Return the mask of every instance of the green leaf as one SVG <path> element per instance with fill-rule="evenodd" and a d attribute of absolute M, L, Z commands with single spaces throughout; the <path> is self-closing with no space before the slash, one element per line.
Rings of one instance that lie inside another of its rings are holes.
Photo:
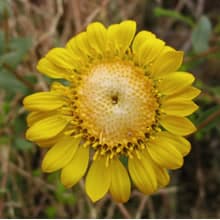
<path fill-rule="evenodd" d="M 53 183 L 53 184 L 58 181 L 59 181 L 60 177 L 60 173 L 61 172 L 57 171 L 49 174 L 48 173 L 47 180 L 49 183 Z"/>
<path fill-rule="evenodd" d="M 25 37 L 17 37 L 10 40 L 9 45 L 9 51 L 5 52 L 3 47 L 4 43 L 4 36 L 3 32 L 0 32 L 0 88 L 5 90 L 7 91 L 7 95 L 11 96 L 19 92 L 23 94 L 27 92 L 29 90 L 28 89 L 22 82 L 18 80 L 13 72 L 20 63 L 24 61 L 24 59 L 28 57 L 27 55 L 30 48 L 32 44 L 31 38 Z M 8 65 L 11 68 L 7 68 Z"/>
<path fill-rule="evenodd" d="M 69 192 L 59 181 L 56 186 L 56 190 L 55 195 L 57 199 L 57 201 L 61 202 L 60 203 L 73 205 L 76 201 L 75 195 L 71 192 Z"/>
<path fill-rule="evenodd" d="M 209 87 L 209 91 L 210 91 L 216 96 L 220 97 L 220 86 L 215 86 L 217 87 Z"/>
<path fill-rule="evenodd" d="M 2 55 L 0 60 L 0 64 L 5 65 L 3 64 L 8 64 L 14 69 L 16 68 L 19 63 L 21 63 L 21 61 L 22 61 L 24 57 L 23 58 L 23 53 L 20 51 L 19 50 L 17 51 L 14 50 L 4 54 L 5 55 Z"/>
<path fill-rule="evenodd" d="M 12 72 L 21 62 L 23 62 L 27 55 L 32 43 L 30 38 L 25 37 L 25 38 L 20 37 L 14 38 L 9 42 L 9 51 L 5 53 L 4 52 L 4 48 L 1 47 L 1 45 L 4 45 L 4 37 L 2 32 L 0 32 L 0 50 L 1 54 L 0 59 L 0 88 L 2 88 L 6 90 L 8 95 L 12 94 L 13 95 L 19 91 L 19 92 L 24 93 L 27 89 L 15 76 Z M 6 65 L 10 66 L 10 69 L 7 68 Z"/>
<path fill-rule="evenodd" d="M 198 113 L 198 116 L 196 120 L 196 123 L 197 125 L 202 123 L 203 121 L 207 119 L 207 117 L 208 117 L 215 112 L 220 110 L 220 106 L 212 106 L 214 107 L 210 107 L 209 109 L 202 111 L 201 109 Z"/>
<path fill-rule="evenodd" d="M 32 175 L 35 177 L 37 177 L 41 176 L 42 172 L 40 168 L 39 168 L 37 169 L 36 169 L 32 171 Z"/>
<path fill-rule="evenodd" d="M 20 53 L 26 54 L 32 45 L 32 39 L 29 37 L 15 37 L 17 38 L 13 38 L 10 43 L 10 46 L 12 50 L 16 50 L 22 52 Z"/>
<path fill-rule="evenodd" d="M 20 133 L 25 131 L 26 129 L 26 125 L 27 127 L 25 120 L 25 116 L 23 115 L 19 115 L 19 117 L 16 117 L 13 121 L 12 126 L 13 124 L 13 128 L 14 134 L 20 134 Z"/>
<path fill-rule="evenodd" d="M 209 40 L 211 36 L 212 30 L 212 26 L 210 21 L 208 17 L 204 16 L 202 16 L 199 20 L 197 24 L 192 32 L 192 45 L 195 52 L 198 53 L 205 51 L 209 48 Z"/>
<path fill-rule="evenodd" d="M 55 207 L 54 206 L 50 206 L 45 209 L 45 213 L 47 217 L 47 218 L 51 218 L 52 219 L 56 218 L 57 211 Z"/>
<path fill-rule="evenodd" d="M 15 145 L 18 150 L 24 151 L 28 151 L 32 150 L 33 146 L 33 144 L 31 142 L 27 141 L 26 140 L 22 138 L 16 137 L 15 141 Z"/>
<path fill-rule="evenodd" d="M 220 124 L 220 117 L 219 117 L 214 120 L 210 121 L 206 126 L 202 128 L 195 134 L 197 139 L 197 140 L 201 140 L 205 134 L 209 133 L 212 129 L 217 129 Z M 199 116 L 195 120 L 197 126 L 204 122 L 209 116 L 220 110 L 220 106 L 214 106 L 204 111 L 205 110 L 202 110 L 198 111 L 197 116 Z"/>
<path fill-rule="evenodd" d="M 19 81 L 12 75 L 12 73 L 7 70 L 0 67 L 0 88 L 6 90 L 8 95 L 17 93 L 18 91 L 22 93 L 25 93 L 27 90 L 27 88 Z"/>
<path fill-rule="evenodd" d="M 189 17 L 183 15 L 176 11 L 165 9 L 160 7 L 156 7 L 154 10 L 154 15 L 158 17 L 164 16 L 174 18 L 176 20 L 182 21 L 183 22 L 187 24 L 192 27 L 194 26 L 194 24 L 193 20 Z"/>
<path fill-rule="evenodd" d="M 19 64 L 27 57 L 27 53 L 30 48 L 32 43 L 30 38 L 22 38 L 18 37 L 11 40 L 9 44 L 9 52 L 8 52 L 4 54 L 0 57 L 0 63 L 1 65 L 6 64 L 10 65 L 12 68 L 16 68 L 18 64 Z M 0 40 L 1 42 L 1 38 L 0 36 Z"/>
<path fill-rule="evenodd" d="M 128 158 L 124 156 L 120 156 L 120 161 L 121 161 L 123 165 L 127 167 L 128 165 Z"/>

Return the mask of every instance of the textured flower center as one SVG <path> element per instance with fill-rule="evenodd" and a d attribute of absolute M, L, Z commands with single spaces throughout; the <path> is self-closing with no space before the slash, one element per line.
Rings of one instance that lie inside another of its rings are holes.
<path fill-rule="evenodd" d="M 117 61 L 99 64 L 93 67 L 88 73 L 83 75 L 81 82 L 77 90 L 78 96 L 77 107 L 80 119 L 82 120 L 82 127 L 86 129 L 90 137 L 98 141 L 102 145 L 107 145 L 108 147 L 112 147 L 120 145 L 127 145 L 143 139 L 151 129 L 152 126 L 155 122 L 156 110 L 158 106 L 156 95 L 152 80 L 145 76 L 143 71 L 142 71 L 130 64 Z"/>

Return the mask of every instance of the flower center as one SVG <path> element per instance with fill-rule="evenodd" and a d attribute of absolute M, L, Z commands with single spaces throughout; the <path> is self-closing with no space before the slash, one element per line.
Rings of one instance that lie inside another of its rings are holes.
<path fill-rule="evenodd" d="M 78 98 L 76 103 L 78 115 L 82 123 L 81 127 L 85 129 L 89 138 L 97 141 L 98 144 L 110 148 L 121 145 L 126 146 L 137 143 L 139 140 L 143 140 L 152 128 L 155 123 L 156 113 L 158 106 L 155 90 L 153 86 L 153 81 L 146 76 L 141 70 L 129 63 L 116 61 L 103 63 L 93 66 L 88 73 L 84 74 L 77 89 L 77 94 Z"/>

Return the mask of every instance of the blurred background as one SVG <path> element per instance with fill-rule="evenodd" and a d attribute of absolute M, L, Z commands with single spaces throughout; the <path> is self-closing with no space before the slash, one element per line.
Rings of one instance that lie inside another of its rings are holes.
<path fill-rule="evenodd" d="M 220 1 L 216 0 L 116 0 L 55 0 L 51 1 L 39 0 L 0 0 L 0 7 L 0 218 L 220 218 L 220 61 Z M 134 19 L 137 23 L 138 30 L 146 29 L 154 32 L 169 45 L 185 52 L 183 70 L 191 72 L 197 77 L 196 86 L 203 91 L 196 101 L 201 107 L 191 118 L 198 128 L 197 132 L 189 138 L 192 144 L 192 151 L 186 158 L 182 169 L 172 172 L 170 185 L 151 196 L 146 196 L 133 189 L 131 199 L 125 204 L 115 204 L 108 195 L 96 204 L 91 203 L 85 194 L 82 181 L 72 189 L 65 189 L 61 184 L 59 178 L 59 172 L 51 174 L 43 174 L 40 169 L 40 165 L 44 151 L 32 143 L 25 140 L 24 135 L 26 127 L 25 119 L 27 114 L 22 105 L 23 97 L 33 92 L 47 90 L 51 80 L 36 71 L 37 61 L 53 47 L 63 47 L 68 39 L 85 29 L 90 22 L 100 21 L 107 25 L 119 22 L 126 19 Z"/>

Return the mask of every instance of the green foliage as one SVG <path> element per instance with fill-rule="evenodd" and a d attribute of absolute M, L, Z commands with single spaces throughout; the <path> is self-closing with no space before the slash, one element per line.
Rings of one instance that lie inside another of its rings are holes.
<path fill-rule="evenodd" d="M 8 70 L 0 67 L 0 87 L 8 92 L 8 95 L 12 94 L 13 96 L 16 92 L 20 91 L 22 93 L 26 93 L 27 89 L 23 83 L 17 80 L 13 74 Z"/>
<path fill-rule="evenodd" d="M 31 38 L 25 37 L 18 37 L 12 38 L 9 42 L 5 42 L 4 36 L 4 32 L 0 32 L 0 88 L 4 89 L 8 92 L 9 96 L 10 94 L 14 95 L 16 92 L 21 91 L 19 92 L 24 93 L 28 92 L 26 87 L 22 82 L 17 79 L 15 74 L 14 73 L 15 70 L 21 62 L 22 62 L 27 58 L 27 54 L 32 45 L 32 43 Z"/>
<path fill-rule="evenodd" d="M 215 95 L 219 97 L 220 99 L 220 86 L 216 86 L 214 87 L 210 87 L 209 90 L 210 91 Z"/>
<path fill-rule="evenodd" d="M 128 164 L 128 158 L 124 156 L 122 156 L 121 155 L 120 160 L 127 168 Z"/>
<path fill-rule="evenodd" d="M 69 191 L 68 191 L 59 181 L 56 187 L 55 195 L 57 199 L 60 203 L 72 205 L 76 202 L 75 194 L 74 196 L 73 192 Z"/>
<path fill-rule="evenodd" d="M 8 49 L 5 53 L 1 55 L 1 59 L 0 60 L 2 65 L 7 64 L 11 66 L 12 68 L 16 68 L 18 64 L 19 64 L 23 61 L 24 61 L 27 55 L 27 53 L 30 48 L 32 44 L 31 38 L 25 37 L 27 38 L 15 37 L 17 38 L 12 38 L 8 43 Z M 3 45 L 7 42 L 2 41 Z"/>
<path fill-rule="evenodd" d="M 33 143 L 30 142 L 26 140 L 22 137 L 17 137 L 15 140 L 15 146 L 17 150 L 24 151 L 29 151 L 33 149 Z"/>
<path fill-rule="evenodd" d="M 76 199 L 74 193 L 65 188 L 60 181 L 60 172 L 56 172 L 54 173 L 50 173 L 52 174 L 48 175 L 48 182 L 54 183 L 55 181 L 56 183 L 55 190 L 55 194 L 57 201 L 59 201 L 61 203 L 73 205 L 75 203 Z"/>
<path fill-rule="evenodd" d="M 199 53 L 205 51 L 209 48 L 209 42 L 212 32 L 212 26 L 210 21 L 208 17 L 204 16 L 202 16 L 199 20 L 195 27 L 194 28 L 192 32 L 192 42 L 193 48 L 196 53 Z"/>
<path fill-rule="evenodd" d="M 203 140 L 201 139 L 205 136 L 204 135 L 209 133 L 214 129 L 220 129 L 220 116 L 215 119 L 217 120 L 210 120 L 210 123 L 207 124 L 198 131 L 195 135 L 195 137 L 199 140 Z M 220 106 L 214 106 L 212 107 L 211 107 L 206 110 L 202 110 L 198 111 L 197 115 L 197 119 L 195 120 L 197 125 L 201 125 L 206 119 L 217 112 L 219 112 L 220 110 Z"/>
<path fill-rule="evenodd" d="M 35 177 L 39 177 L 42 173 L 40 168 L 36 169 L 32 171 L 32 175 Z"/>
<path fill-rule="evenodd" d="M 176 11 L 162 8 L 160 7 L 156 7 L 154 10 L 154 15 L 158 17 L 163 17 L 161 16 L 169 17 L 173 18 L 173 19 L 181 21 L 187 24 L 192 27 L 194 26 L 194 22 L 193 21 L 190 17 L 182 15 L 182 14 Z"/>
<path fill-rule="evenodd" d="M 51 219 L 55 219 L 56 218 L 56 214 L 57 212 L 56 208 L 52 206 L 48 206 L 45 210 L 45 215 L 46 213 L 47 218 Z"/>

